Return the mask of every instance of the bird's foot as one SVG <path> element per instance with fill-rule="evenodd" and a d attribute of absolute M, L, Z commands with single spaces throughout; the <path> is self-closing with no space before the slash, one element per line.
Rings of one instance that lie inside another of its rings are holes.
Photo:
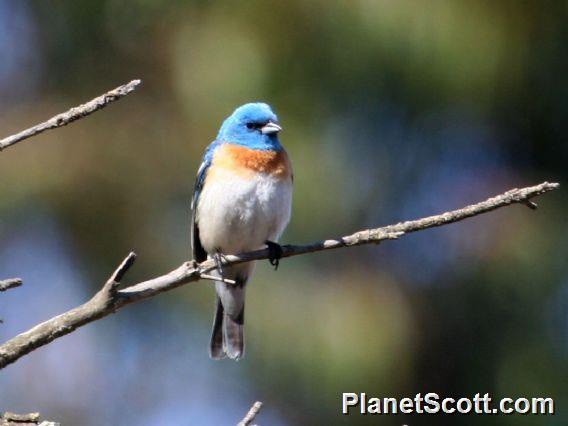
<path fill-rule="evenodd" d="M 215 263 L 217 269 L 222 279 L 225 279 L 223 269 L 223 261 L 227 261 L 225 255 L 220 251 L 222 250 L 218 249 L 213 256 L 213 259 Z"/>
<path fill-rule="evenodd" d="M 269 253 L 268 259 L 270 264 L 273 266 L 275 270 L 277 270 L 279 265 L 279 261 L 282 257 L 283 251 L 281 246 L 277 243 L 270 241 L 265 241 L 266 246 L 267 245 Z"/>

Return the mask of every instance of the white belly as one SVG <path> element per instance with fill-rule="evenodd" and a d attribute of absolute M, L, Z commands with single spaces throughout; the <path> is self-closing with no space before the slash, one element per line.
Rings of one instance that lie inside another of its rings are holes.
<path fill-rule="evenodd" d="M 290 180 L 276 177 L 266 174 L 255 174 L 250 180 L 227 170 L 216 172 L 215 180 L 208 180 L 200 195 L 197 207 L 197 220 L 199 229 L 201 244 L 209 254 L 219 249 L 226 254 L 233 254 L 262 248 L 266 240 L 277 241 L 290 219 L 291 208 L 292 185 Z"/>

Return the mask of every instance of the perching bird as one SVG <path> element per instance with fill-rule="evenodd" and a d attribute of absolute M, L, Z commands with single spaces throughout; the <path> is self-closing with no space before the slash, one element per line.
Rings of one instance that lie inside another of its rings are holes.
<path fill-rule="evenodd" d="M 223 255 L 240 253 L 269 246 L 271 264 L 277 265 L 282 250 L 276 242 L 290 220 L 292 192 L 292 170 L 290 161 L 278 138 L 278 134 L 282 129 L 269 105 L 262 103 L 249 103 L 239 107 L 223 123 L 215 140 L 207 148 L 197 175 L 192 202 L 192 247 L 194 260 L 201 262 L 208 258 L 215 258 L 219 266 Z M 228 284 L 221 281 L 216 281 L 216 310 L 209 350 L 211 359 L 219 359 L 227 357 L 237 360 L 244 356 L 244 324 L 245 286 L 254 268 L 254 262 L 221 268 L 216 271 L 217 276 L 236 281 L 236 284 Z"/>

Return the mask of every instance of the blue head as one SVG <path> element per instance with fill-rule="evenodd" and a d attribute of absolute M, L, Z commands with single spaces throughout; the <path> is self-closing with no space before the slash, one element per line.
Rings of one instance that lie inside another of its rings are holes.
<path fill-rule="evenodd" d="M 220 141 L 244 146 L 251 149 L 264 150 L 278 150 L 282 149 L 277 136 L 278 132 L 282 130 L 278 123 L 277 117 L 268 105 L 264 103 L 248 103 L 237 108 L 223 123 L 217 136 L 217 140 Z"/>

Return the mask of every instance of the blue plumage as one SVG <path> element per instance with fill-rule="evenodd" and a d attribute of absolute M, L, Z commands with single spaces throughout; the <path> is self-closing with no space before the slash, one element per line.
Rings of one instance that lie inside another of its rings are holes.
<path fill-rule="evenodd" d="M 277 136 L 279 129 L 277 116 L 266 103 L 248 103 L 236 109 L 231 116 L 226 119 L 222 125 L 216 139 L 219 141 L 240 145 L 251 149 L 260 150 L 275 150 L 277 151 L 282 149 Z M 272 123 L 274 132 L 265 132 L 259 131 L 269 123 Z"/>

